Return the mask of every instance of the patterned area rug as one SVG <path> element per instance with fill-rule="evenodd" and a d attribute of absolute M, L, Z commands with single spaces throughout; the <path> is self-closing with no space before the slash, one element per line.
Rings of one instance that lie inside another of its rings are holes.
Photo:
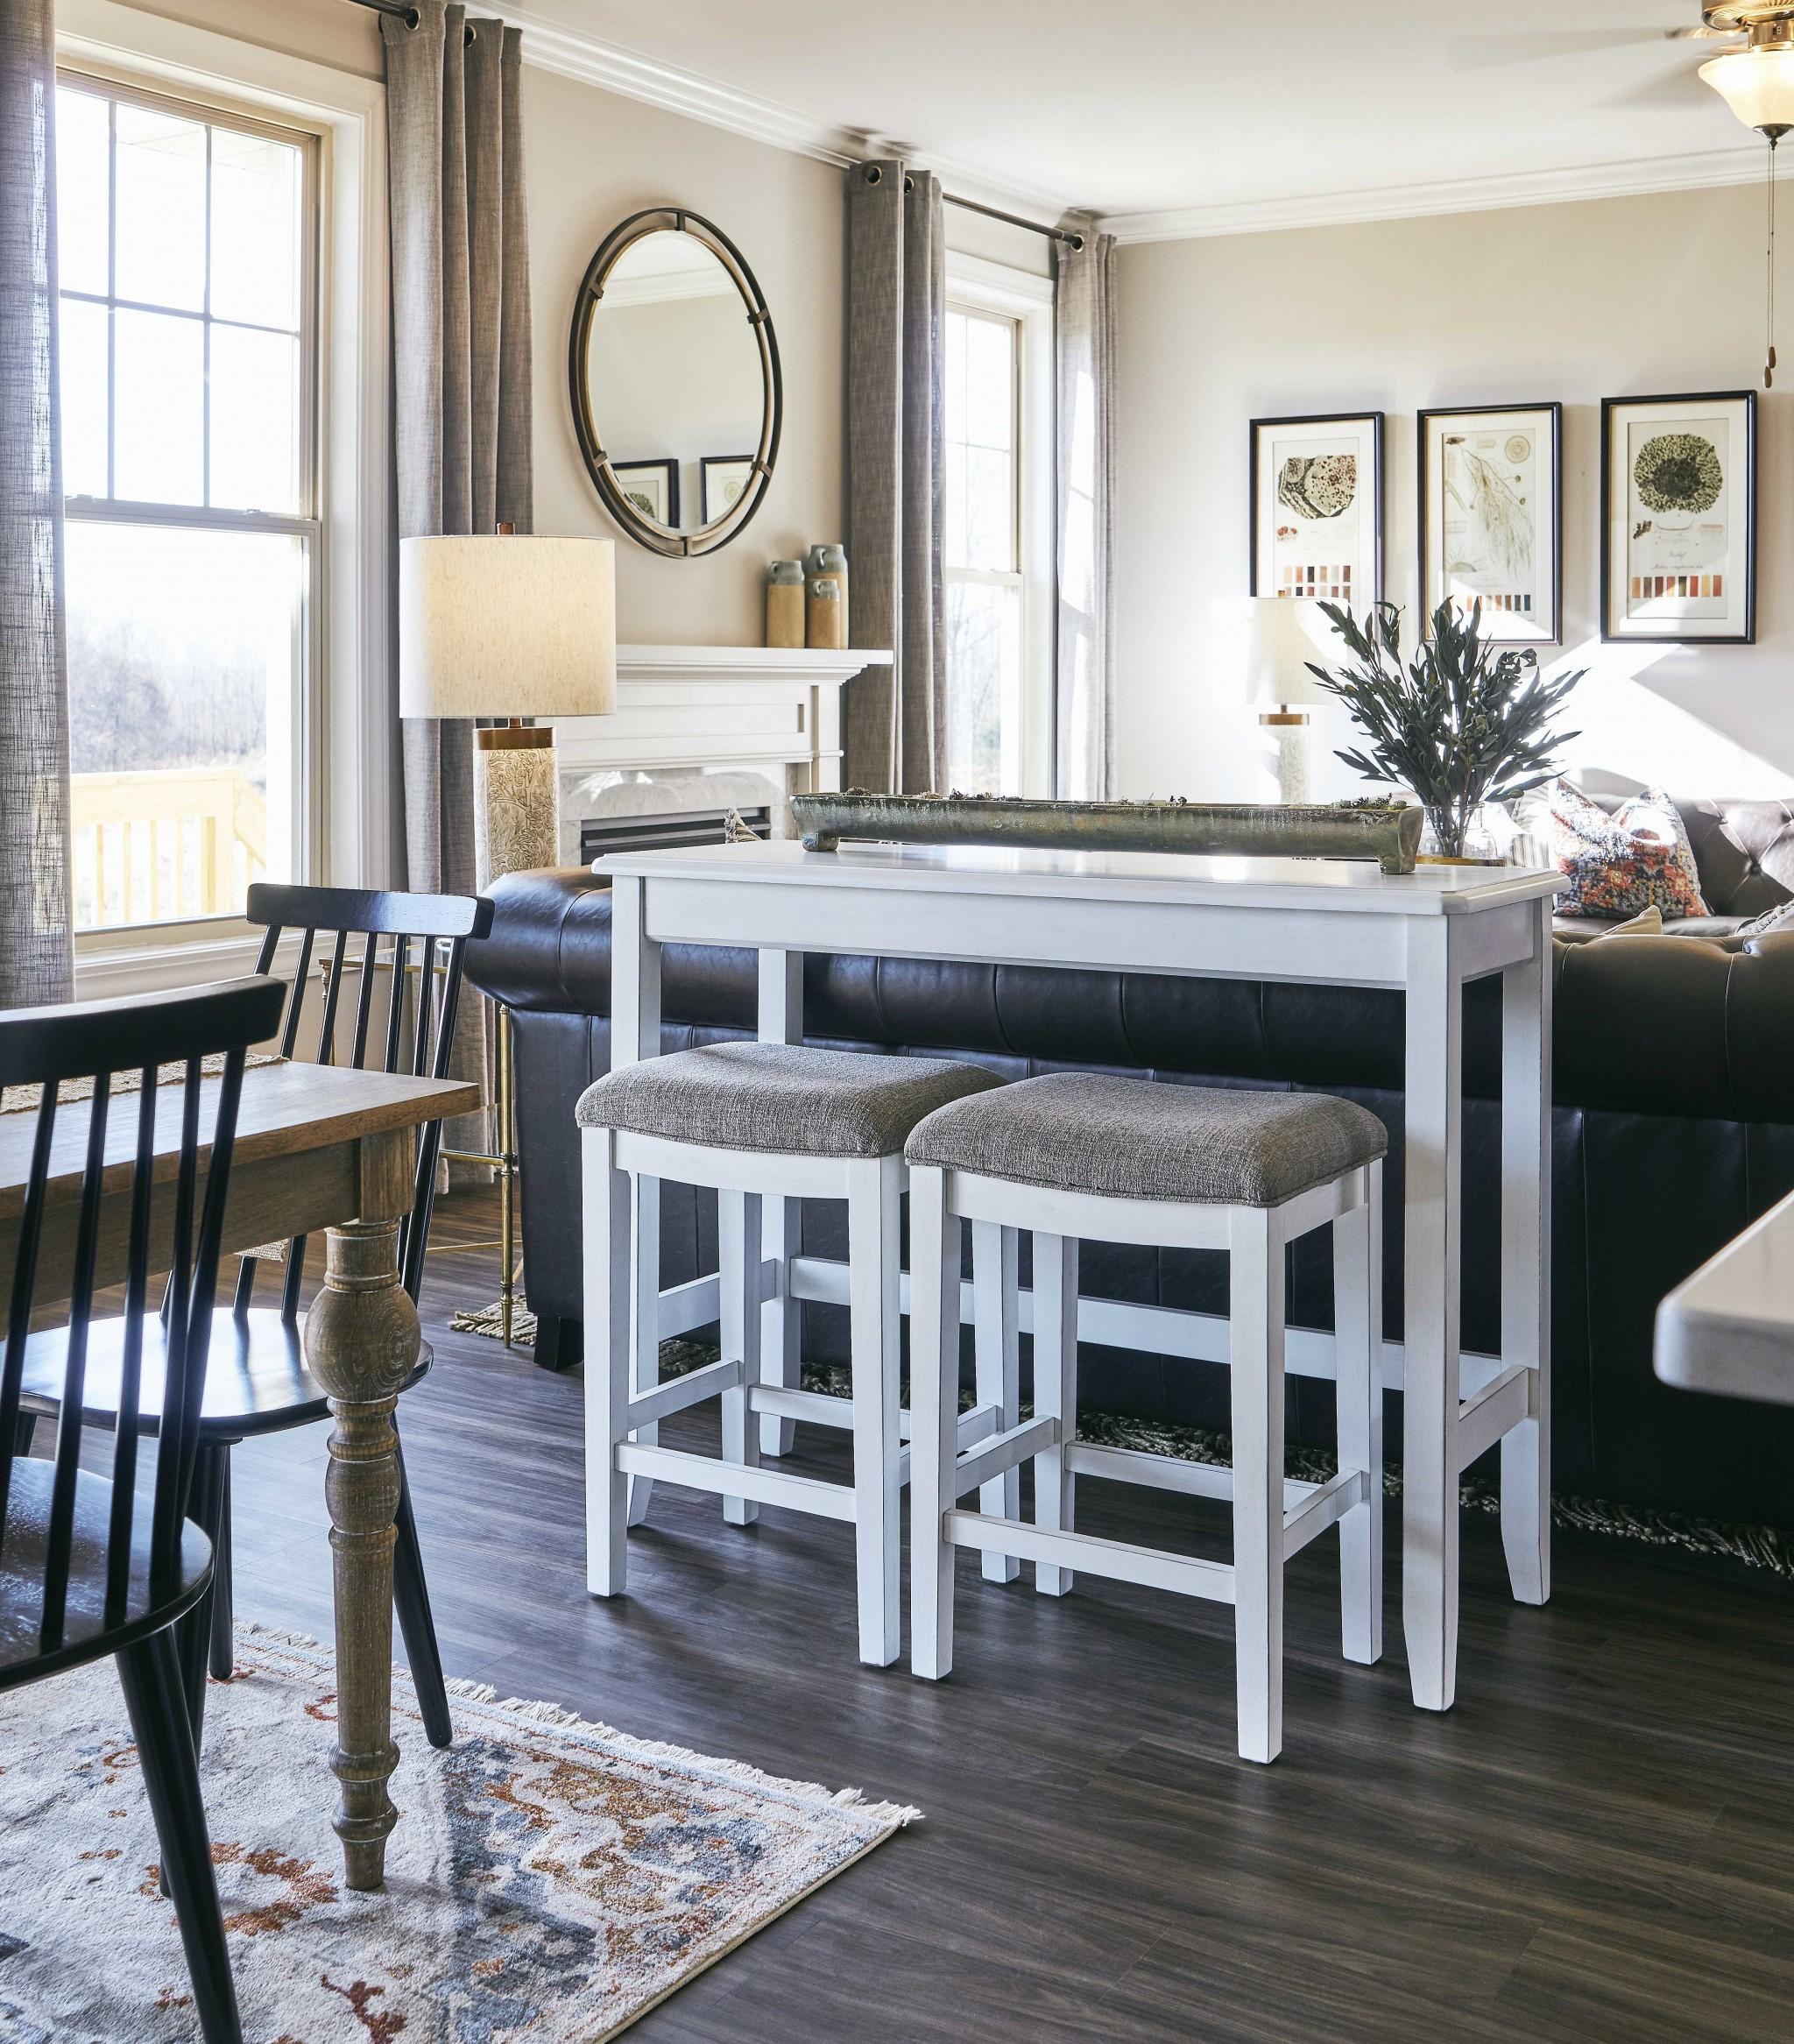
<path fill-rule="evenodd" d="M 455 1684 L 456 1745 L 441 1753 L 427 1745 L 408 1680 L 398 1680 L 394 1724 L 402 1755 L 392 1786 L 401 1820 L 390 1842 L 385 1892 L 361 1896 L 342 1888 L 324 1757 L 335 1711 L 330 1658 L 308 1644 L 250 1628 L 238 1634 L 238 1680 L 210 1690 L 202 1775 L 246 2044 L 599 2044 L 857 1859 L 918 1813 L 640 1741 L 540 1703 L 498 1702 L 491 1691 Z M 197 2034 L 177 1927 L 158 1889 L 158 1850 L 121 1694 L 109 1661 L 0 1699 L 0 2038 L 11 2044 L 168 2044 Z"/>

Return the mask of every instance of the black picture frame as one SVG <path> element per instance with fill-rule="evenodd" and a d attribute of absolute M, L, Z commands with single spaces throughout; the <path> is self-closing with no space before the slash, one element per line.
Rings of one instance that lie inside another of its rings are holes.
<path fill-rule="evenodd" d="M 665 490 L 667 514 L 663 522 L 668 529 L 677 529 L 680 520 L 680 489 L 679 463 L 675 456 L 611 463 L 610 468 L 619 489 L 625 491 L 630 479 L 644 473 L 660 477 Z"/>
<path fill-rule="evenodd" d="M 707 456 L 700 457 L 700 516 L 702 524 L 707 526 L 724 515 L 726 506 L 711 506 L 712 470 L 741 465 L 752 471 L 755 456 L 750 453 L 731 456 Z M 752 486 L 752 473 L 745 488 Z"/>
<path fill-rule="evenodd" d="M 1261 588 L 1260 526 L 1261 494 L 1259 477 L 1261 436 L 1268 430 L 1304 427 L 1360 429 L 1367 435 L 1375 471 L 1370 499 L 1373 512 L 1371 545 L 1372 587 L 1367 603 L 1355 591 L 1350 605 L 1357 612 L 1382 599 L 1384 583 L 1385 477 L 1385 414 L 1380 410 L 1353 413 L 1328 412 L 1254 418 L 1249 423 L 1248 466 L 1248 595 L 1273 593 Z"/>
<path fill-rule="evenodd" d="M 1500 627 L 1501 613 L 1485 610 L 1482 620 L 1483 636 L 1489 643 L 1560 647 L 1563 640 L 1563 405 L 1557 401 L 1426 407 L 1416 412 L 1418 621 L 1422 635 L 1430 636 L 1434 604 L 1432 564 L 1430 553 L 1433 526 L 1429 499 L 1431 483 L 1430 423 L 1434 420 L 1548 415 L 1551 422 L 1552 456 L 1550 472 L 1551 513 L 1550 550 L 1552 604 L 1548 632 L 1521 634 L 1505 633 Z"/>
<path fill-rule="evenodd" d="M 1710 646 L 1756 643 L 1758 441 L 1756 391 L 1748 388 L 1720 392 L 1639 394 L 1603 399 L 1601 407 L 1600 479 L 1600 635 L 1602 643 Z M 1733 633 L 1692 632 L 1685 629 L 1656 633 L 1614 629 L 1614 439 L 1615 414 L 1640 407 L 1660 408 L 1672 414 L 1691 406 L 1741 406 L 1744 421 L 1744 589 L 1741 630 Z"/>

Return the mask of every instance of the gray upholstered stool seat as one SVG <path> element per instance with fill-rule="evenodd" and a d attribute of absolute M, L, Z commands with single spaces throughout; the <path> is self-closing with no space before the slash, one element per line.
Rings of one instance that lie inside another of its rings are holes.
<path fill-rule="evenodd" d="M 993 1075 L 974 1066 L 934 1059 L 835 1051 L 796 1045 L 732 1041 L 648 1059 L 610 1074 L 586 1089 L 576 1107 L 581 1127 L 613 1128 L 719 1149 L 823 1157 L 878 1157 L 899 1153 L 915 1124 L 935 1110 L 1000 1084 Z"/>
<path fill-rule="evenodd" d="M 1265 1207 L 1277 1205 L 1385 1156 L 1388 1131 L 1374 1114 L 1353 1102 L 1330 1095 L 1198 1087 L 1089 1072 L 1063 1072 L 1028 1079 L 942 1107 L 916 1125 L 906 1146 L 906 1162 L 1062 1190 L 1131 1199 Z"/>

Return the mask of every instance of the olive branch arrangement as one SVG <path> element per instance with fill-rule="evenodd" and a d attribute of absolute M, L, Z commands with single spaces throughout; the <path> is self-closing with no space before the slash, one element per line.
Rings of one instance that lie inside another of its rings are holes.
<path fill-rule="evenodd" d="M 1400 610 L 1391 602 L 1379 602 L 1360 624 L 1348 610 L 1330 602 L 1319 605 L 1353 659 L 1336 673 L 1307 662 L 1320 684 L 1344 703 L 1368 740 L 1367 749 L 1338 750 L 1336 756 L 1369 781 L 1397 783 L 1411 789 L 1428 816 L 1442 856 L 1459 859 L 1471 821 L 1483 803 L 1511 798 L 1550 779 L 1557 770 L 1552 752 L 1577 734 L 1549 729 L 1549 721 L 1587 670 L 1580 668 L 1549 680 L 1539 674 L 1534 648 L 1491 646 L 1482 640 L 1480 600 L 1466 613 L 1449 599 L 1432 613 L 1431 631 L 1403 669 L 1399 651 Z"/>

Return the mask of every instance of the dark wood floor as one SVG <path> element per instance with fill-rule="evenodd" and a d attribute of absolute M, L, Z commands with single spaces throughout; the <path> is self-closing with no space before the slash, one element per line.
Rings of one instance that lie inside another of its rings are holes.
<path fill-rule="evenodd" d="M 1559 1535 L 1555 1599 L 1541 1612 L 1510 1603 L 1493 1522 L 1466 1517 L 1460 1703 L 1444 1718 L 1409 1707 L 1392 1572 L 1388 1658 L 1370 1671 L 1338 1660 L 1332 1543 L 1318 1542 L 1290 1570 L 1286 1753 L 1268 1771 L 1234 1757 L 1232 1644 L 1225 1610 L 1091 1581 L 1063 1603 L 983 1584 L 962 1556 L 957 1673 L 938 1687 L 856 1665 L 851 1536 L 844 1526 L 770 1511 L 752 1531 L 724 1529 L 717 1503 L 660 1489 L 631 1553 L 631 1595 L 607 1605 L 586 1598 L 582 1574 L 581 1383 L 443 1325 L 449 1310 L 494 1296 L 495 1255 L 433 1254 L 423 1308 L 438 1367 L 404 1407 L 405 1436 L 446 1665 L 510 1694 L 545 1698 L 638 1733 L 922 1807 L 926 1819 L 830 1884 L 642 2021 L 641 2044 L 809 2044 L 1189 2040 L 1314 2044 L 1688 2044 L 1794 2039 L 1794 1586 L 1738 1567 L 1589 1536 Z M 239 1615 L 327 1633 L 321 1429 L 239 1449 L 236 1476 Z M 1080 1524 L 1095 1531 L 1218 1545 L 1215 1508 L 1094 1483 L 1080 1486 Z M 483 1197 L 445 1202 L 437 1241 L 491 1230 Z M 838 1460 L 807 1446 L 802 1467 L 838 1474 Z"/>

